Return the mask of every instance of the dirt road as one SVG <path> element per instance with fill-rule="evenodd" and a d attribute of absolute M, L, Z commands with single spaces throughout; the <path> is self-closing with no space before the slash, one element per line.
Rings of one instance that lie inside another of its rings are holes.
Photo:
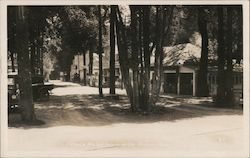
<path fill-rule="evenodd" d="M 121 95 L 120 99 L 116 101 L 98 98 L 98 88 L 81 86 L 77 84 L 56 81 L 56 86 L 49 102 L 35 103 L 36 115 L 40 119 L 46 122 L 43 126 L 31 127 L 20 125 L 17 120 L 10 122 L 10 126 L 8 130 L 8 147 L 10 156 L 21 156 L 25 157 L 30 156 L 36 157 L 41 156 L 61 156 L 65 157 L 70 156 L 78 156 L 83 157 L 96 156 L 100 157 L 109 156 L 109 157 L 126 156 L 141 157 L 172 156 L 208 156 L 238 156 L 243 155 L 244 143 L 242 110 L 238 109 L 225 109 L 212 107 L 209 97 L 204 99 L 194 98 L 178 98 L 171 96 L 162 96 L 155 111 L 155 112 L 145 115 L 140 115 L 132 114 L 129 110 L 129 104 L 123 90 L 117 90 L 117 93 Z M 108 89 L 104 89 L 104 93 L 108 94 Z"/>

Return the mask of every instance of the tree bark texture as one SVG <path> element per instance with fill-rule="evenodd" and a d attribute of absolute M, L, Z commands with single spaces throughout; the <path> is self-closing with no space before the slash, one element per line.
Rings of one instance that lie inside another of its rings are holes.
<path fill-rule="evenodd" d="M 36 49 L 37 51 L 35 41 L 33 38 L 32 41 L 30 43 L 30 47 L 31 49 L 30 54 L 31 60 L 30 58 L 31 68 L 31 74 L 32 76 L 35 75 L 36 65 L 36 59 L 35 61 L 36 55 Z"/>
<path fill-rule="evenodd" d="M 163 48 L 162 44 L 164 28 L 163 25 L 163 7 L 161 6 L 157 6 L 156 15 L 156 36 L 156 47 L 155 54 L 154 71 L 152 85 L 152 90 L 150 99 L 150 103 L 153 107 L 154 106 L 159 96 L 161 86 L 161 82 L 163 67 L 163 63 L 162 65 L 163 59 Z"/>
<path fill-rule="evenodd" d="M 89 75 L 92 75 L 93 73 L 93 49 L 94 48 L 90 47 L 89 56 Z"/>
<path fill-rule="evenodd" d="M 144 7 L 140 6 L 138 15 L 139 21 L 138 28 L 139 26 L 138 31 L 139 31 L 138 34 L 138 38 L 139 54 L 139 60 L 140 64 L 139 73 L 139 86 L 138 84 L 139 92 L 139 102 L 142 106 L 143 105 L 146 99 L 145 97 L 144 99 L 145 90 L 144 92 L 145 86 L 144 88 L 145 83 L 144 78 L 144 69 L 145 65 L 143 57 L 144 56 L 143 43 L 143 13 L 142 8 Z"/>
<path fill-rule="evenodd" d="M 139 95 L 138 78 L 138 65 L 139 67 L 138 57 L 139 53 L 138 52 L 138 46 L 137 33 L 138 35 L 137 27 L 138 21 L 137 16 L 137 12 L 136 14 L 138 7 L 136 6 L 130 6 L 131 14 L 131 31 L 132 35 L 131 36 L 132 46 L 131 44 L 132 50 L 132 61 L 133 79 L 133 99 L 134 107 L 136 110 L 136 112 L 138 108 L 139 110 Z"/>
<path fill-rule="evenodd" d="M 143 20 L 142 18 L 143 24 L 143 44 L 144 62 L 145 68 L 144 66 L 145 71 L 142 71 L 143 75 L 143 78 L 140 78 L 143 80 L 143 84 L 142 89 L 143 87 L 142 94 L 142 98 L 144 98 L 140 100 L 142 100 L 143 108 L 147 111 L 149 110 L 150 106 L 149 102 L 150 84 L 150 59 L 149 42 L 149 35 L 150 17 L 150 8 L 147 6 L 143 6 L 142 12 Z M 141 65 L 143 65 L 142 63 Z"/>
<path fill-rule="evenodd" d="M 125 31 L 125 27 L 122 21 L 122 19 L 118 6 L 116 6 L 116 15 L 115 19 L 116 27 L 116 35 L 118 47 L 119 56 L 119 60 L 122 77 L 123 82 L 130 102 L 132 111 L 135 111 L 133 100 L 133 92 L 131 83 L 131 79 L 129 73 L 129 66 L 127 62 L 128 60 L 128 50 L 126 40 Z"/>
<path fill-rule="evenodd" d="M 218 10 L 218 46 L 218 63 L 217 61 L 218 69 L 218 74 L 217 72 L 218 80 L 218 85 L 217 90 L 216 103 L 219 105 L 223 103 L 225 99 L 225 69 L 224 71 L 225 63 L 225 57 L 224 53 L 225 49 L 224 50 L 225 45 L 224 38 L 224 19 L 223 10 L 223 6 L 218 6 L 217 10 Z"/>
<path fill-rule="evenodd" d="M 111 6 L 110 21 L 110 94 L 115 94 L 115 25 L 114 23 L 116 14 L 115 16 L 115 6 L 111 5 L 110 8 Z"/>
<path fill-rule="evenodd" d="M 35 121 L 36 117 L 35 116 L 34 110 L 32 88 L 31 73 L 29 54 L 28 30 L 27 20 L 28 8 L 27 8 L 23 6 L 18 6 L 20 7 L 17 7 L 18 12 L 17 13 L 17 37 L 18 41 L 17 45 L 18 49 L 17 48 L 18 54 L 18 71 L 19 81 L 18 79 L 20 93 L 20 97 L 19 104 L 21 108 L 21 112 L 22 120 L 25 122 L 29 123 Z"/>
<path fill-rule="evenodd" d="M 12 51 L 10 52 L 11 60 L 11 66 L 12 72 L 15 72 L 15 62 L 14 59 L 15 61 L 14 56 L 14 52 Z"/>
<path fill-rule="evenodd" d="M 87 77 L 86 64 L 86 52 L 84 52 L 83 55 L 83 83 L 85 87 L 87 84 Z"/>
<path fill-rule="evenodd" d="M 227 6 L 227 37 L 226 35 L 227 41 L 227 50 L 226 59 L 227 63 L 226 78 L 226 96 L 225 95 L 227 103 L 232 105 L 233 103 L 233 97 L 234 99 L 233 90 L 233 73 L 232 56 L 232 23 L 232 13 L 233 9 L 229 6 L 228 8 Z"/>
<path fill-rule="evenodd" d="M 98 38 L 99 42 L 98 48 L 99 60 L 99 85 L 98 83 L 99 89 L 99 96 L 102 97 L 103 97 L 103 89 L 102 91 L 103 85 L 103 75 L 102 60 L 103 47 L 102 44 L 102 25 L 103 27 L 102 23 L 103 23 L 101 11 L 101 7 L 99 4 L 98 8 L 98 12 L 99 28 L 99 40 Z"/>
<path fill-rule="evenodd" d="M 202 42 L 201 54 L 201 58 L 199 64 L 198 76 L 197 89 L 197 96 L 203 97 L 208 96 L 208 86 L 207 82 L 208 66 L 208 39 L 207 26 L 207 22 L 205 14 L 204 8 L 199 7 L 198 10 L 198 25 L 201 36 Z"/>

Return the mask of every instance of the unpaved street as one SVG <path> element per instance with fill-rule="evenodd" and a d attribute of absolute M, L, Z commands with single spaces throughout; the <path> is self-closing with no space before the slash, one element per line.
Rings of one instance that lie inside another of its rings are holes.
<path fill-rule="evenodd" d="M 9 116 L 13 117 L 8 130 L 8 147 L 10 156 L 49 156 L 49 157 L 56 156 L 97 156 L 101 157 L 108 156 L 144 156 L 148 157 L 163 156 L 193 155 L 198 156 L 218 155 L 239 156 L 243 154 L 244 143 L 243 126 L 243 117 L 241 109 L 228 109 L 216 108 L 212 106 L 210 98 L 201 99 L 197 98 L 190 99 L 186 97 L 180 98 L 176 98 L 172 96 L 162 96 L 155 111 L 151 114 L 141 115 L 132 114 L 129 110 L 129 105 L 124 90 L 117 90 L 117 93 L 121 95 L 120 99 L 116 101 L 110 100 L 106 98 L 102 99 L 98 99 L 98 89 L 91 87 L 81 86 L 77 84 L 55 81 L 56 87 L 53 91 L 50 101 L 37 103 L 35 105 L 37 118 L 46 122 L 41 126 L 29 127 L 18 124 L 18 120 L 13 121 L 17 116 Z M 108 94 L 109 89 L 104 89 L 104 93 Z"/>

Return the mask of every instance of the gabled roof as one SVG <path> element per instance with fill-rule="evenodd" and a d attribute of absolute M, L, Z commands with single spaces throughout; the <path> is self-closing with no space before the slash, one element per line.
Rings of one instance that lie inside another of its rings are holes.
<path fill-rule="evenodd" d="M 186 62 L 191 60 L 195 62 L 198 62 L 201 56 L 201 48 L 190 43 L 185 43 L 187 44 L 181 44 L 169 47 L 163 47 L 164 56 L 163 63 L 164 66 L 173 66 L 182 65 Z M 153 54 L 151 57 L 151 63 L 153 66 L 155 58 L 154 55 L 154 51 Z"/>

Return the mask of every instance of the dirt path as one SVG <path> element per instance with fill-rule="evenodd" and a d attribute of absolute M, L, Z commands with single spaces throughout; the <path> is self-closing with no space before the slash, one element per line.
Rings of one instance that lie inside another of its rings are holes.
<path fill-rule="evenodd" d="M 159 156 L 184 155 L 180 153 L 199 155 L 216 154 L 220 153 L 239 156 L 243 151 L 243 121 L 242 110 L 217 108 L 209 107 L 211 99 L 200 99 L 176 98 L 169 96 L 162 96 L 159 102 L 155 112 L 148 115 L 137 115 L 129 113 L 129 104 L 123 90 L 116 90 L 121 95 L 120 100 L 114 101 L 107 99 L 98 99 L 98 88 L 80 86 L 77 84 L 61 82 L 54 82 L 58 86 L 53 91 L 50 101 L 35 104 L 36 112 L 37 117 L 47 124 L 37 127 L 29 127 L 18 124 L 17 120 L 10 122 L 11 126 L 8 131 L 8 145 L 11 156 L 25 156 L 32 154 L 36 156 L 38 151 L 40 156 L 52 156 L 51 154 L 59 156 L 66 156 L 71 151 L 70 155 L 79 156 Z M 104 93 L 108 93 L 108 89 L 104 89 Z"/>

